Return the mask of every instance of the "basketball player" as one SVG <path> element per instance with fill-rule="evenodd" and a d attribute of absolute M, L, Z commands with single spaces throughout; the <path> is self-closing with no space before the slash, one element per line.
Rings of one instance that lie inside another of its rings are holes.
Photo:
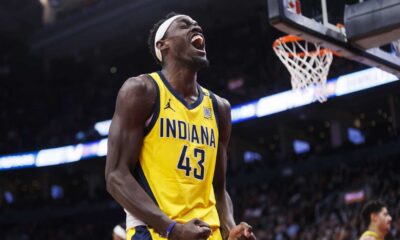
<path fill-rule="evenodd" d="M 379 201 L 371 201 L 366 203 L 362 210 L 362 218 L 364 222 L 369 229 L 363 233 L 360 240 L 383 240 L 386 234 L 390 231 L 390 227 L 392 219 L 388 212 L 387 208 L 385 204 Z"/>
<path fill-rule="evenodd" d="M 209 64 L 206 56 L 205 41 L 201 27 L 190 16 L 170 14 L 167 18 L 157 23 L 151 32 L 149 44 L 153 55 L 162 67 L 161 71 L 142 75 L 128 79 L 121 88 L 117 98 L 115 111 L 109 133 L 106 173 L 107 188 L 110 194 L 124 207 L 127 214 L 127 239 L 173 239 L 182 240 L 205 239 L 217 240 L 224 239 L 256 239 L 250 226 L 246 223 L 234 224 L 232 202 L 226 190 L 227 149 L 231 130 L 230 106 L 227 100 L 220 98 L 198 84 L 197 72 Z"/>

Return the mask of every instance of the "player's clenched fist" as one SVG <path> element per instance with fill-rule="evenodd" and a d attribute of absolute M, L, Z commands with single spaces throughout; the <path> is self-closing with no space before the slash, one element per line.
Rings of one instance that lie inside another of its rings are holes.
<path fill-rule="evenodd" d="M 179 224 L 178 222 L 172 231 L 170 236 L 169 239 L 174 240 L 186 240 L 190 239 L 197 240 L 206 240 L 211 234 L 211 229 L 209 225 L 199 219 L 196 218 L 184 224 Z"/>
<path fill-rule="evenodd" d="M 244 222 L 241 222 L 240 224 L 231 229 L 229 235 L 228 240 L 255 240 L 256 238 L 252 231 L 252 227 L 248 224 Z"/>

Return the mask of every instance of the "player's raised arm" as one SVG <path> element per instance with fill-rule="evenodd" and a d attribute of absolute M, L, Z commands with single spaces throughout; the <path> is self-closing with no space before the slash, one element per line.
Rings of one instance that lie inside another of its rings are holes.
<path fill-rule="evenodd" d="M 143 140 L 145 123 L 152 113 L 152 109 L 155 102 L 156 91 L 149 78 L 144 76 L 128 79 L 119 91 L 116 103 L 116 107 L 109 133 L 107 159 L 105 173 L 108 192 L 112 195 L 117 202 L 130 212 L 134 214 L 143 221 L 151 226 L 161 233 L 165 233 L 172 222 L 156 205 L 134 178 L 132 172 L 138 160 L 139 155 Z"/>
<path fill-rule="evenodd" d="M 219 130 L 220 134 L 219 140 L 217 157 L 213 183 L 215 193 L 217 210 L 219 215 L 221 232 L 224 239 L 232 240 L 241 239 L 255 239 L 251 226 L 246 223 L 242 222 L 238 225 L 236 225 L 233 217 L 233 207 L 231 199 L 226 189 L 226 180 L 227 158 L 227 152 L 231 131 L 231 109 L 228 101 L 217 96 L 216 97 L 218 105 L 220 126 Z"/>

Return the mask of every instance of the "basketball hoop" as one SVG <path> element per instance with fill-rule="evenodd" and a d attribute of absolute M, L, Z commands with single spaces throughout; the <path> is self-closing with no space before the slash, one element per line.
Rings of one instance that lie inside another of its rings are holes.
<path fill-rule="evenodd" d="M 297 36 L 289 35 L 277 39 L 273 44 L 273 48 L 275 52 L 291 74 L 291 85 L 294 90 L 304 90 L 310 87 L 314 87 L 314 97 L 320 102 L 325 102 L 327 98 L 328 92 L 327 94 L 326 84 L 328 72 L 333 59 L 333 51 L 329 49 L 324 48 L 319 44 L 309 42 Z"/>

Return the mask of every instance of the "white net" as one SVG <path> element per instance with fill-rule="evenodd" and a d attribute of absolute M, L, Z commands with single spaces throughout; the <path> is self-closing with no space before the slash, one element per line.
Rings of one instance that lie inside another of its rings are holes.
<path fill-rule="evenodd" d="M 291 82 L 293 90 L 304 90 L 311 87 L 314 89 L 314 96 L 318 101 L 322 102 L 326 101 L 328 93 L 327 94 L 326 84 L 329 68 L 333 59 L 333 55 L 332 51 L 323 48 L 318 44 L 308 42 L 296 36 L 288 36 L 278 39 L 274 42 L 273 49 L 279 58 L 287 68 L 291 75 Z"/>

